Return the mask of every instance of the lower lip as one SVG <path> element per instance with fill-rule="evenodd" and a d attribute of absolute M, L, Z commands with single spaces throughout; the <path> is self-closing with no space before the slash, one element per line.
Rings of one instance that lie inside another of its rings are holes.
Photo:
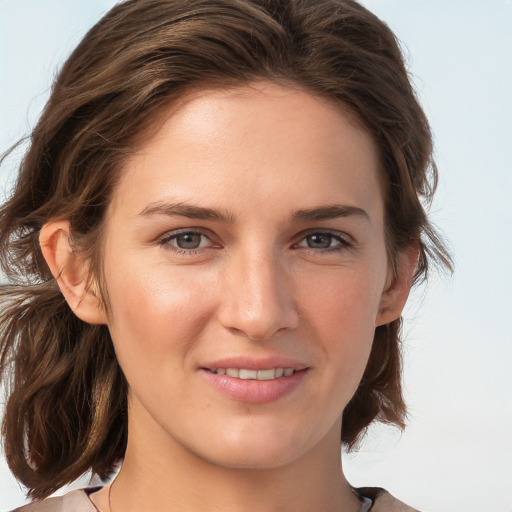
<path fill-rule="evenodd" d="M 277 400 L 292 392 L 299 386 L 306 376 L 309 370 L 305 369 L 286 377 L 285 376 L 270 380 L 263 381 L 255 380 L 246 380 L 232 377 L 225 375 L 219 375 L 208 370 L 201 369 L 201 372 L 210 385 L 229 398 L 241 402 L 259 404 L 272 402 Z"/>

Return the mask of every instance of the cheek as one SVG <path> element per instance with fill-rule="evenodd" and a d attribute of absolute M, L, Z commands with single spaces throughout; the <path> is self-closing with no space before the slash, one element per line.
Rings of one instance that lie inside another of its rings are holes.
<path fill-rule="evenodd" d="M 380 301 L 379 287 L 374 284 L 381 281 L 380 277 L 372 274 L 368 266 L 365 271 L 341 272 L 337 273 L 306 283 L 302 293 L 304 314 L 307 315 L 306 324 L 311 330 L 311 336 L 316 336 L 320 348 L 327 363 L 325 377 L 336 390 L 331 398 L 338 403 L 346 403 L 356 390 L 367 363 L 372 346 L 375 330 L 375 319 L 378 312 Z"/>
<path fill-rule="evenodd" d="M 375 319 L 378 314 L 382 291 L 381 282 L 384 283 L 385 273 L 378 271 L 372 271 L 372 267 L 366 266 L 358 269 L 338 269 L 319 275 L 312 275 L 303 281 L 302 285 L 303 309 L 308 312 L 310 319 L 321 331 L 345 333 L 365 331 L 374 332 Z"/>
<path fill-rule="evenodd" d="M 196 272 L 192 280 L 189 272 L 163 265 L 157 265 L 145 271 L 140 271 L 141 267 L 133 263 L 130 267 L 113 272 L 108 280 L 109 286 L 108 290 L 111 306 L 111 315 L 110 330 L 121 366 L 127 373 L 131 366 L 141 367 L 146 362 L 167 362 L 170 366 L 183 365 L 187 353 L 198 338 L 212 312 L 215 283 L 205 275 Z M 170 350 L 179 357 L 170 359 L 165 356 Z M 131 276 L 128 280 L 123 276 Z"/>

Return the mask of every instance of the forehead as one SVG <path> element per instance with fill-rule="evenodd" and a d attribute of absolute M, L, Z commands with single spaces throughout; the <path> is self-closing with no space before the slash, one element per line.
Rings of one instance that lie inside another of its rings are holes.
<path fill-rule="evenodd" d="M 227 208 L 253 203 L 264 204 L 272 199 L 301 203 L 296 207 L 311 207 L 316 203 L 363 202 L 380 204 L 379 161 L 377 149 L 370 135 L 347 115 L 340 106 L 299 89 L 263 82 L 225 90 L 203 90 L 190 93 L 161 113 L 158 129 L 125 164 L 113 203 L 148 202 L 157 195 L 163 200 L 221 202 Z"/>

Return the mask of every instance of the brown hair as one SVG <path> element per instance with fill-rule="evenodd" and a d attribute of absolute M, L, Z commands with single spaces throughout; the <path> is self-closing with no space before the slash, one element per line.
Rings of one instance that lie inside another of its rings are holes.
<path fill-rule="evenodd" d="M 60 71 L 45 109 L 31 135 L 31 145 L 22 162 L 13 196 L 0 208 L 0 262 L 11 283 L 2 287 L 0 322 L 0 376 L 11 381 L 2 432 L 9 467 L 34 498 L 42 498 L 89 470 L 107 478 L 115 463 L 123 458 L 127 437 L 127 384 L 116 359 L 107 327 L 83 323 L 71 312 L 41 255 L 38 239 L 40 228 L 51 218 L 69 219 L 75 245 L 89 259 L 96 278 L 101 278 L 101 245 L 102 219 L 122 164 L 164 106 L 192 88 L 233 86 L 263 79 L 299 87 L 344 106 L 368 129 L 379 148 L 384 171 L 387 242 L 391 263 L 399 251 L 417 242 L 420 253 L 414 281 L 425 279 L 431 260 L 451 268 L 450 257 L 426 216 L 423 204 L 430 202 L 436 183 L 436 170 L 432 160 L 432 143 L 428 123 L 411 87 L 397 41 L 388 26 L 353 0 L 128 0 L 115 6 L 84 38 Z M 400 324 L 400 320 L 377 328 L 370 358 L 358 390 L 344 411 L 342 441 L 352 447 L 372 421 L 377 420 L 404 426 L 405 408 L 401 389 Z"/>

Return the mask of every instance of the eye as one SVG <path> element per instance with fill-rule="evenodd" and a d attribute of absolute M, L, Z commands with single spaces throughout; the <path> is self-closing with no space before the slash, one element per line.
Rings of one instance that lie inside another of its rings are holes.
<path fill-rule="evenodd" d="M 161 239 L 160 244 L 181 252 L 188 252 L 209 247 L 212 245 L 211 240 L 204 234 L 200 232 L 188 231 L 170 234 Z"/>
<path fill-rule="evenodd" d="M 342 249 L 351 247 L 351 243 L 339 235 L 336 235 L 332 233 L 324 232 L 310 233 L 302 239 L 298 244 L 299 247 L 307 247 L 307 248 L 320 250 L 325 249 Z"/>

